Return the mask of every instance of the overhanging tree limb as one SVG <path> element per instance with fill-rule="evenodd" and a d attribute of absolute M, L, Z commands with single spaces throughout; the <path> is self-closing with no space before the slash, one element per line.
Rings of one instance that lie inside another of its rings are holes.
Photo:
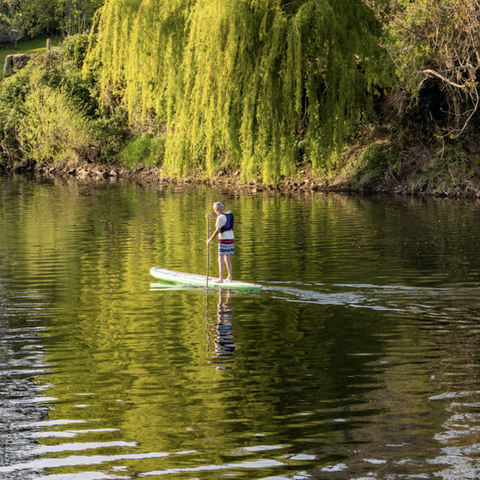
<path fill-rule="evenodd" d="M 466 85 L 459 84 L 450 80 L 446 77 L 435 71 L 431 69 L 425 69 L 420 71 L 422 74 L 434 76 L 440 79 L 446 83 L 456 88 L 462 89 L 466 89 Z"/>
<path fill-rule="evenodd" d="M 455 108 L 454 118 L 456 124 L 446 134 L 458 137 L 464 132 L 469 122 L 479 108 L 476 73 L 479 67 L 480 51 L 480 0 L 364 0 L 374 11 L 382 25 L 385 36 L 383 43 L 396 65 L 401 78 L 410 91 L 418 91 L 426 77 L 434 77 L 442 83 L 447 99 Z"/>

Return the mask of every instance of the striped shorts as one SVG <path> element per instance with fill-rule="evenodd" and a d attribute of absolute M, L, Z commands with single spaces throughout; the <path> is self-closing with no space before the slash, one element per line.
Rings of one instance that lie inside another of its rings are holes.
<path fill-rule="evenodd" d="M 233 239 L 231 240 L 219 240 L 218 254 L 221 255 L 233 255 L 234 253 L 234 241 Z"/>

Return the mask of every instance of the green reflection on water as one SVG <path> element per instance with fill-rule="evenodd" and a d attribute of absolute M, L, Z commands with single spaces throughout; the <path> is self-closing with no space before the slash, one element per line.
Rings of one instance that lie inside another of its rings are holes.
<path fill-rule="evenodd" d="M 49 420 L 83 420 L 72 443 L 94 442 L 85 456 L 106 455 L 104 463 L 54 468 L 56 473 L 109 469 L 127 464 L 129 472 L 146 473 L 169 468 L 189 468 L 265 459 L 282 463 L 260 474 L 261 466 L 241 475 L 251 478 L 323 467 L 335 460 L 355 459 L 355 444 L 378 455 L 385 455 L 387 442 L 415 445 L 405 449 L 409 453 L 437 448 L 434 437 L 447 417 L 443 405 L 427 401 L 439 386 L 430 380 L 449 348 L 433 343 L 425 324 L 432 325 L 453 306 L 457 313 L 448 312 L 449 320 L 474 321 L 454 300 L 477 289 L 479 227 L 476 222 L 479 205 L 437 201 L 371 199 L 330 195 L 301 198 L 222 195 L 206 188 L 148 189 L 130 185 L 92 185 L 73 182 L 39 184 L 0 178 L 0 278 L 7 291 L 42 297 L 37 320 L 45 329 L 39 332 L 50 374 L 36 376 L 37 384 L 49 384 Z M 263 292 L 222 292 L 159 286 L 148 271 L 153 266 L 204 274 L 206 265 L 205 214 L 219 197 L 236 214 L 234 278 L 265 284 Z M 66 440 L 53 437 L 39 439 L 40 445 L 62 445 Z M 69 454 L 61 450 L 43 455 L 62 460 Z M 19 310 L 14 321 L 27 326 L 29 319 Z M 196 452 L 146 459 L 150 453 L 179 453 Z M 308 454 L 316 460 L 289 460 L 297 454 Z M 142 458 L 115 459 L 110 456 L 140 454 Z M 72 424 L 51 429 L 73 429 Z M 191 475 L 183 471 L 172 478 Z"/>

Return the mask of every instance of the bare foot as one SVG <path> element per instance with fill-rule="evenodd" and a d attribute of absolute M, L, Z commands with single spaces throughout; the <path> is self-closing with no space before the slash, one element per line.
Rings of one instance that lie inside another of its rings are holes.
<path fill-rule="evenodd" d="M 223 280 L 224 279 L 218 279 L 213 283 L 218 283 L 219 284 L 224 283 Z"/>
<path fill-rule="evenodd" d="M 227 283 L 232 283 L 232 279 L 230 278 L 228 278 L 224 281 Z"/>

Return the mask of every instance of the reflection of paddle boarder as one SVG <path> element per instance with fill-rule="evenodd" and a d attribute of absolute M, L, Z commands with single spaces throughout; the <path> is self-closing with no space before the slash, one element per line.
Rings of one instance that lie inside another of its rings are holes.
<path fill-rule="evenodd" d="M 214 356 L 218 358 L 230 357 L 233 353 L 235 349 L 235 345 L 233 339 L 233 326 L 232 322 L 233 318 L 233 310 L 231 306 L 231 291 L 220 289 L 218 293 L 219 295 L 219 300 L 217 306 L 217 322 L 216 327 L 217 335 L 215 339 L 215 351 Z M 219 369 L 226 369 L 227 367 L 222 365 L 217 367 Z M 223 361 L 221 362 L 217 360 L 215 363 L 232 363 Z"/>
<path fill-rule="evenodd" d="M 216 215 L 206 214 L 205 218 L 216 218 L 215 230 L 211 237 L 206 242 L 208 246 L 218 235 L 219 237 L 218 259 L 219 267 L 219 276 L 218 283 L 223 283 L 224 267 L 224 263 L 227 267 L 228 276 L 224 282 L 232 282 L 232 268 L 231 257 L 234 253 L 234 235 L 233 231 L 234 219 L 232 212 L 225 210 L 223 204 L 219 202 L 215 202 L 213 206 Z"/>

